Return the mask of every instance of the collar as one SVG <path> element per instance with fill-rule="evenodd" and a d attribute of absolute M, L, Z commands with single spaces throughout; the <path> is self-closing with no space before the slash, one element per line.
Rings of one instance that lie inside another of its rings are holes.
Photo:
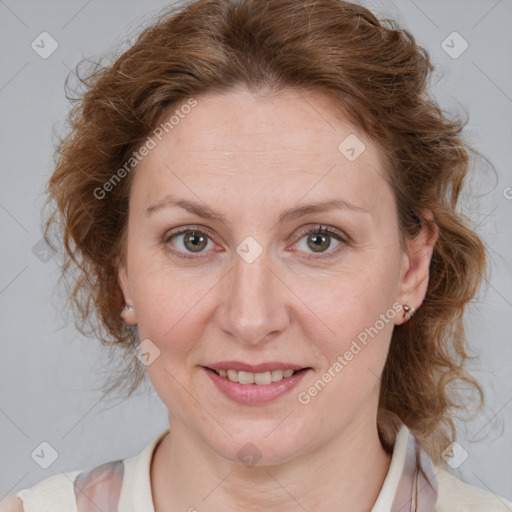
<path fill-rule="evenodd" d="M 403 423 L 397 433 L 389 469 L 378 497 L 371 512 L 434 512 L 437 499 L 437 481 L 433 463 L 426 453 L 420 448 L 415 438 Z M 123 460 L 125 471 L 119 504 L 119 510 L 125 510 L 129 512 L 154 512 L 150 480 L 150 464 L 157 445 L 170 430 L 168 427 L 149 443 L 138 455 Z"/>
<path fill-rule="evenodd" d="M 433 463 L 426 453 L 419 446 L 416 439 L 403 423 L 397 434 L 389 469 L 376 502 L 371 512 L 434 512 L 437 499 L 437 481 Z"/>

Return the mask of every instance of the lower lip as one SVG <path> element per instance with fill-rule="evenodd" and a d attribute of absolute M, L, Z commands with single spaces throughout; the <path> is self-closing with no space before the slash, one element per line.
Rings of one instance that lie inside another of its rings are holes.
<path fill-rule="evenodd" d="M 251 405 L 266 403 L 275 400 L 295 388 L 304 377 L 311 369 L 305 369 L 301 370 L 291 376 L 267 385 L 247 384 L 242 384 L 230 381 L 228 378 L 219 376 L 214 370 L 203 367 L 206 372 L 220 391 L 229 398 L 240 403 Z"/>

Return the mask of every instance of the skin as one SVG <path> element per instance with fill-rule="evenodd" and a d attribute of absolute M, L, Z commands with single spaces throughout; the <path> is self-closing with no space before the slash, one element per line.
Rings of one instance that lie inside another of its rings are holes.
<path fill-rule="evenodd" d="M 322 93 L 288 90 L 267 98 L 242 89 L 215 95 L 197 96 L 198 103 L 137 166 L 131 190 L 126 259 L 119 264 L 119 282 L 126 301 L 134 310 L 123 315 L 126 322 L 138 326 L 141 341 L 149 338 L 161 353 L 146 369 L 152 384 L 168 410 L 171 432 L 157 447 L 151 467 L 151 483 L 155 510 L 256 511 L 264 507 L 267 512 L 318 511 L 369 511 L 377 498 L 391 460 L 379 442 L 376 421 L 379 387 L 393 328 L 406 320 L 403 312 L 397 313 L 339 373 L 305 406 L 296 396 L 318 380 L 361 333 L 397 302 L 419 308 L 428 285 L 428 269 L 437 234 L 425 231 L 401 250 L 394 195 L 382 171 L 378 149 L 355 127 L 333 113 L 333 105 Z M 241 405 L 223 396 L 201 367 L 223 360 L 252 362 L 283 361 L 313 368 L 297 388 L 269 404 Z M 147 216 L 145 210 L 168 194 L 203 203 L 225 214 L 225 222 L 205 219 L 178 207 L 162 208 Z M 281 211 L 332 198 L 341 198 L 366 210 L 367 214 L 343 208 L 308 215 L 278 225 L 277 219 Z M 213 234 L 199 254 L 190 249 L 183 233 L 166 242 L 164 236 L 180 226 L 205 227 Z M 303 230 L 321 225 L 335 227 L 348 243 L 326 235 L 332 243 L 316 253 Z M 337 148 L 349 134 L 356 134 L 367 149 L 354 161 L 349 161 Z M 248 235 L 261 245 L 262 255 L 248 264 L 235 250 Z M 249 441 L 262 453 L 255 466 L 245 466 L 236 453 Z M 169 249 L 191 255 L 194 260 L 172 255 Z"/>

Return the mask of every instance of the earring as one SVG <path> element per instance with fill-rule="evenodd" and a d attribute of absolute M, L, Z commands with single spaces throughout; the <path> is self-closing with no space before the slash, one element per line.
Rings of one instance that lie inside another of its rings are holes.
<path fill-rule="evenodd" d="M 416 310 L 415 308 L 406 304 L 405 303 L 402 307 L 406 314 L 405 317 L 407 322 L 414 314 L 415 314 Z"/>
<path fill-rule="evenodd" d="M 133 311 L 133 307 L 131 305 L 125 304 L 120 313 L 120 316 L 123 317 L 124 312 L 127 311 Z"/>

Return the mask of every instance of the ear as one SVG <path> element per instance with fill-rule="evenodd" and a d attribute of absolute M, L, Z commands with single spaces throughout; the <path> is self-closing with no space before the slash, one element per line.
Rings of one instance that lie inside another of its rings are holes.
<path fill-rule="evenodd" d="M 439 230 L 431 210 L 422 210 L 422 215 L 431 222 L 430 226 L 426 224 L 423 225 L 422 229 L 414 239 L 406 241 L 406 249 L 403 255 L 403 260 L 398 299 L 401 304 L 407 304 L 416 309 L 420 307 L 425 297 L 427 291 L 429 279 L 429 269 L 434 247 L 439 235 Z M 395 318 L 395 324 L 399 325 L 408 320 L 398 314 Z"/>
<path fill-rule="evenodd" d="M 120 258 L 117 265 L 118 283 L 122 292 L 124 298 L 125 304 L 132 306 L 132 310 L 123 309 L 120 314 L 123 320 L 129 325 L 137 325 L 136 314 L 131 295 L 130 290 L 129 284 L 127 267 L 126 258 Z"/>

